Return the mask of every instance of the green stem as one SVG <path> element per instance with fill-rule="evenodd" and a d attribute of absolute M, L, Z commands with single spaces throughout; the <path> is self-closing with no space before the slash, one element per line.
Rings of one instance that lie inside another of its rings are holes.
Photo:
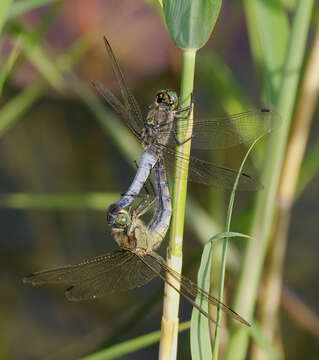
<path fill-rule="evenodd" d="M 182 257 L 182 249 L 181 242 L 183 237 L 185 209 L 187 186 L 188 163 L 186 163 L 178 157 L 177 162 L 184 162 L 180 166 L 176 166 L 175 171 L 172 201 L 174 210 L 172 218 L 170 237 L 170 248 L 171 254 L 178 257 Z M 190 105 L 191 95 L 193 90 L 196 50 L 183 50 L 183 63 L 181 80 L 180 99 L 180 106 L 183 107 Z M 179 147 L 178 151 L 188 156 L 190 154 L 191 142 L 187 141 L 186 143 Z M 182 134 L 178 131 L 179 140 L 182 141 L 186 139 L 186 134 Z"/>
<path fill-rule="evenodd" d="M 188 163 L 177 157 L 176 162 L 172 201 L 173 205 L 173 213 L 171 227 L 169 248 L 167 256 L 167 264 L 180 274 L 182 266 L 182 247 L 184 223 L 187 183 Z M 178 293 L 168 285 L 166 283 L 164 297 L 160 347 L 159 354 L 159 359 L 172 359 L 176 358 L 177 352 L 177 338 L 179 302 L 180 298 Z M 183 49 L 183 62 L 181 78 L 180 104 L 181 108 L 190 105 L 191 97 L 193 90 L 196 50 L 194 49 Z M 177 149 L 187 157 L 190 153 L 191 142 L 188 141 Z M 180 141 L 189 138 L 192 133 L 188 131 L 182 134 L 178 128 L 178 137 Z M 178 289 L 180 284 L 173 283 Z"/>

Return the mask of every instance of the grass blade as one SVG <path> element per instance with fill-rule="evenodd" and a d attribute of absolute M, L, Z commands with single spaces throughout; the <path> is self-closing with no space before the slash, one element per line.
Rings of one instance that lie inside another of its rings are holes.
<path fill-rule="evenodd" d="M 79 193 L 81 194 L 63 193 L 51 194 L 45 193 L 38 194 L 30 193 L 14 193 L 10 194 L 1 194 L 0 199 L 0 207 L 4 207 L 18 209 L 37 209 L 50 210 L 81 209 L 100 210 L 105 211 L 107 204 L 115 202 L 119 195 L 118 193 Z"/>
<path fill-rule="evenodd" d="M 7 18 L 7 17 L 9 10 L 10 5 L 12 1 L 13 0 L 2 0 L 0 3 L 0 33 L 1 33 L 3 25 L 4 25 Z"/>
<path fill-rule="evenodd" d="M 10 54 L 0 73 L 0 97 L 2 94 L 3 88 L 6 80 L 12 69 L 17 59 L 20 52 L 19 50 L 20 42 L 20 38 L 18 37 L 15 42 L 13 49 L 12 49 Z"/>
<path fill-rule="evenodd" d="M 86 357 L 82 358 L 82 360 L 106 360 L 117 359 L 122 356 L 129 354 L 151 345 L 159 341 L 161 335 L 161 331 L 156 331 L 136 338 L 113 346 L 109 348 L 95 353 Z M 186 322 L 181 324 L 180 323 L 178 330 L 179 332 L 187 330 L 190 326 L 190 322 Z"/>
<path fill-rule="evenodd" d="M 192 359 L 196 360 L 198 359 L 203 360 L 212 358 L 212 354 L 210 336 L 210 329 L 209 320 L 204 316 L 195 308 L 193 308 L 191 322 L 190 335 Z M 210 290 L 211 278 L 210 280 L 211 272 L 211 265 L 213 249 L 222 239 L 227 238 L 236 237 L 251 238 L 247 235 L 235 232 L 225 232 L 217 234 L 210 239 L 205 246 L 202 254 L 197 283 L 202 288 L 208 293 Z M 208 304 L 199 297 L 196 298 L 196 303 L 208 313 Z"/>
<path fill-rule="evenodd" d="M 19 16 L 26 12 L 31 11 L 38 8 L 54 2 L 61 1 L 61 0 L 21 0 L 13 3 L 10 8 L 8 12 L 8 18 L 11 19 L 11 18 Z"/>
<path fill-rule="evenodd" d="M 248 149 L 239 169 L 233 188 L 231 194 L 227 214 L 225 230 L 226 234 L 230 232 L 230 226 L 232 215 L 236 189 L 247 158 L 257 142 L 264 136 L 262 135 L 255 140 Z M 226 267 L 226 261 L 228 246 L 228 238 L 226 237 L 223 242 L 221 266 L 219 285 L 218 301 L 223 302 L 223 294 L 225 277 Z M 219 347 L 220 327 L 216 325 L 215 330 L 213 345 L 213 360 L 218 360 Z M 217 310 L 217 318 L 216 320 L 217 324 L 220 324 L 221 318 L 222 313 L 219 307 Z"/>

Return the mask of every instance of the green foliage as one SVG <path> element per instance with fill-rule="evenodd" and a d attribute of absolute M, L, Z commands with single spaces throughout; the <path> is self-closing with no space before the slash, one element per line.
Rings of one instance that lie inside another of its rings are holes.
<path fill-rule="evenodd" d="M 209 320 L 204 316 L 195 308 L 193 308 L 191 322 L 190 335 L 192 359 L 198 359 L 203 360 L 212 358 L 212 354 L 210 338 L 210 327 Z M 240 237 L 245 238 L 251 238 L 247 235 L 235 232 L 223 232 L 215 235 L 208 241 L 204 248 L 201 259 L 197 283 L 202 289 L 209 293 L 211 281 L 211 268 L 212 254 L 216 245 L 222 240 L 226 238 Z M 203 301 L 202 297 L 197 297 L 196 302 L 203 310 L 207 312 L 209 311 L 207 302 Z"/>
<path fill-rule="evenodd" d="M 299 81 L 301 68 L 305 54 L 304 49 L 309 26 L 312 1 L 306 0 L 244 0 L 253 61 L 264 84 L 265 104 L 271 102 L 281 115 L 283 125 L 279 128 L 269 148 L 264 181 L 266 188 L 258 197 L 255 215 L 253 237 L 229 231 L 215 235 L 205 246 L 198 275 L 198 284 L 208 291 L 210 282 L 212 254 L 216 245 L 223 241 L 224 246 L 219 296 L 221 300 L 226 264 L 227 238 L 238 236 L 250 238 L 244 264 L 244 272 L 237 293 L 235 308 L 252 318 L 258 285 L 275 205 L 275 190 Z M 0 6 L 0 31 L 12 41 L 13 48 L 0 70 L 0 95 L 8 89 L 4 85 L 11 81 L 11 76 L 27 59 L 39 73 L 39 79 L 2 104 L 0 110 L 0 138 L 18 121 L 23 121 L 24 116 L 38 100 L 42 99 L 47 90 L 54 88 L 61 96 L 67 85 L 85 105 L 100 125 L 101 129 L 117 148 L 130 162 L 139 157 L 140 148 L 134 138 L 95 96 L 90 86 L 77 77 L 72 70 L 92 43 L 89 36 L 82 35 L 63 55 L 55 56 L 43 37 L 59 12 L 53 12 L 53 5 L 63 4 L 61 0 L 26 0 L 18 1 L 2 0 Z M 193 88 L 196 50 L 205 45 L 215 25 L 221 6 L 221 0 L 200 1 L 190 0 L 163 0 L 163 8 L 168 30 L 176 45 L 184 50 L 184 64 L 181 91 L 182 105 L 188 105 Z M 205 50 L 198 58 L 199 79 L 227 113 L 236 113 L 251 107 L 250 99 L 221 56 Z M 109 193 L 40 193 L 13 193 L 0 195 L 0 206 L 15 209 L 65 210 L 78 209 L 103 210 L 112 202 L 118 198 L 119 194 Z M 257 325 L 253 324 L 252 328 L 234 327 L 226 355 L 228 359 L 246 358 L 248 338 L 252 338 L 265 349 L 270 359 L 278 358 L 272 346 L 266 341 Z M 212 357 L 207 319 L 202 317 L 197 310 L 193 310 L 191 330 L 191 351 L 194 359 L 207 359 Z M 122 343 L 93 354 L 84 359 L 112 359 L 129 354 L 159 341 L 160 332 L 158 331 Z M 187 221 L 195 233 L 206 240 L 207 234 L 221 231 L 205 209 L 193 198 L 187 206 Z M 299 183 L 299 194 L 319 172 L 318 161 L 319 147 L 317 142 L 309 151 L 303 166 Z M 26 12 L 48 4 L 52 4 L 51 19 L 47 17 L 34 29 L 30 29 L 16 18 Z M 295 9 L 293 25 L 290 30 L 286 8 Z M 189 324 L 182 324 L 180 329 L 187 329 Z M 179 215 L 184 219 L 183 206 Z M 205 308 L 198 298 L 196 303 Z"/>
<path fill-rule="evenodd" d="M 0 73 L 0 96 L 1 96 L 5 82 L 11 71 L 17 59 L 19 54 L 20 38 L 18 37 L 11 52 Z"/>
<path fill-rule="evenodd" d="M 63 0 L 18 0 L 20 1 L 15 1 L 10 8 L 8 12 L 8 18 L 11 18 L 19 16 L 23 14 L 24 13 L 55 2 L 61 1 Z"/>
<path fill-rule="evenodd" d="M 8 11 L 12 0 L 2 0 L 0 3 L 0 34 L 2 30 L 2 28 L 6 20 Z"/>
<path fill-rule="evenodd" d="M 161 331 L 155 331 L 145 335 L 141 336 L 125 342 L 112 346 L 108 348 L 82 358 L 82 360 L 108 360 L 117 359 L 121 356 L 132 353 L 136 351 L 144 348 L 158 342 L 161 335 Z M 189 322 L 186 322 L 179 325 L 178 331 L 181 332 L 189 329 Z"/>
<path fill-rule="evenodd" d="M 0 206 L 5 207 L 19 209 L 34 209 L 57 210 L 69 209 L 67 210 L 76 209 L 87 209 L 104 211 L 107 204 L 115 202 L 120 195 L 117 193 L 89 193 L 73 194 L 67 193 L 47 194 L 43 193 L 39 194 L 25 193 L 16 193 L 12 194 L 2 194 L 0 198 Z"/>
<path fill-rule="evenodd" d="M 243 310 L 243 314 L 247 316 L 249 321 L 252 318 L 257 297 L 259 282 L 268 243 L 270 239 L 272 224 L 276 210 L 277 192 L 285 148 L 299 82 L 311 16 L 311 12 L 313 4 L 311 0 L 303 1 L 299 0 L 297 4 L 285 59 L 285 66 L 281 83 L 275 97 L 277 110 L 281 116 L 281 122 L 280 126 L 272 135 L 270 146 L 268 150 L 262 179 L 265 187 L 264 191 L 260 192 L 257 197 L 252 228 L 253 241 L 249 242 L 246 252 L 235 303 L 235 307 Z M 238 326 L 234 326 L 231 335 L 230 342 L 227 348 L 226 359 L 230 360 L 235 358 L 240 360 L 246 358 L 249 339 L 249 333 L 247 329 Z M 270 18 L 269 27 L 273 23 Z M 270 84 L 272 79 L 268 79 Z"/>
<path fill-rule="evenodd" d="M 249 330 L 253 339 L 262 347 L 267 355 L 269 360 L 279 360 L 280 358 L 278 354 L 276 352 L 273 346 L 265 339 L 259 326 L 255 323 L 253 323 Z"/>
<path fill-rule="evenodd" d="M 166 22 L 170 35 L 177 46 L 183 49 L 198 49 L 205 45 L 209 38 L 212 32 L 218 17 L 222 3 L 222 0 L 198 0 L 194 1 L 190 0 L 164 0 L 163 5 L 164 13 Z"/>
<path fill-rule="evenodd" d="M 284 8 L 281 0 L 273 0 L 269 1 L 255 1 L 255 11 L 256 21 L 258 24 L 257 29 L 252 36 L 258 36 L 260 42 L 262 55 L 266 72 L 267 86 L 267 92 L 266 103 L 270 101 L 272 105 L 276 104 L 276 99 L 282 80 L 286 58 L 287 47 L 289 38 L 289 30 L 288 16 Z"/>

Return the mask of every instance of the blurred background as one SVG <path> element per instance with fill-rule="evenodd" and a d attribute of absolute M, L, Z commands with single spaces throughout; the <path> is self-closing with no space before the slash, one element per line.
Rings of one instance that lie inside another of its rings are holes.
<path fill-rule="evenodd" d="M 114 294 L 94 302 L 72 303 L 65 299 L 62 288 L 34 288 L 22 284 L 22 276 L 37 270 L 70 263 L 113 250 L 116 246 L 107 227 L 105 213 L 109 204 L 117 200 L 127 188 L 134 175 L 134 159 L 138 160 L 140 148 L 121 122 L 99 98 L 90 85 L 90 80 L 99 79 L 118 95 L 118 90 L 103 43 L 103 35 L 107 36 L 126 75 L 127 81 L 145 114 L 156 91 L 163 88 L 179 89 L 181 54 L 170 39 L 155 1 L 129 0 L 70 0 L 66 1 L 46 1 L 47 5 L 34 8 L 13 7 L 2 30 L 0 66 L 4 69 L 10 58 L 13 65 L 2 89 L 0 104 L 0 203 L 1 207 L 0 284 L 0 359 L 77 359 L 98 349 L 160 329 L 162 290 L 160 281 L 155 281 L 141 289 L 122 294 Z M 308 170 L 312 163 L 316 168 L 319 134 L 318 120 L 313 122 L 306 154 L 310 159 L 301 172 L 302 183 L 293 208 L 283 273 L 284 284 L 279 319 L 284 352 L 287 359 L 315 359 L 319 351 L 319 292 L 318 281 L 319 189 L 317 172 Z M 195 88 L 196 116 L 201 118 L 238 112 L 267 105 L 267 95 L 260 90 L 262 75 L 252 62 L 242 1 L 225 0 L 212 39 L 198 54 Z M 188 210 L 193 215 L 186 218 L 184 269 L 190 277 L 195 278 L 204 242 L 221 229 L 229 192 L 191 184 Z M 236 199 L 233 230 L 244 232 L 249 222 L 254 193 L 239 193 Z M 236 241 L 231 248 L 228 303 L 231 303 L 231 290 L 236 286 L 237 272 L 241 262 L 240 251 L 246 242 Z M 157 357 L 158 343 L 129 355 L 129 359 L 148 359 Z M 180 335 L 180 359 L 190 358 L 187 330 Z M 258 172 L 262 164 L 262 152 L 268 139 L 264 139 L 254 153 L 253 160 Z M 191 307 L 182 301 L 182 320 L 190 319 Z M 318 9 L 314 10 L 312 36 L 309 41 L 309 51 L 318 19 Z M 294 1 L 285 1 L 288 12 Z M 306 319 L 313 319 L 313 326 L 308 327 Z M 166 242 L 159 251 L 165 255 Z M 318 119 L 318 107 L 313 118 Z"/>

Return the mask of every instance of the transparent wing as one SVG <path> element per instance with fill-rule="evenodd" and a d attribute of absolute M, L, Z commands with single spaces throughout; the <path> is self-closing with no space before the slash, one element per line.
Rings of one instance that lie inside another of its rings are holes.
<path fill-rule="evenodd" d="M 246 325 L 250 327 L 250 324 L 236 312 L 202 289 L 189 279 L 174 271 L 174 270 L 167 266 L 163 258 L 158 255 L 157 253 L 153 252 L 152 255 L 143 256 L 142 259 L 163 281 L 167 282 L 166 274 L 169 274 L 173 278 L 181 284 L 181 288 L 179 292 L 172 283 L 167 283 L 171 286 L 183 296 L 196 308 L 211 321 L 215 322 L 215 320 L 205 311 L 198 306 L 195 302 L 196 296 L 200 296 L 206 302 L 222 309 L 222 310 L 233 318 Z M 156 270 L 160 267 L 160 271 Z"/>
<path fill-rule="evenodd" d="M 192 139 L 192 148 L 205 150 L 208 149 L 224 149 L 244 143 L 249 143 L 261 136 L 265 135 L 273 130 L 277 123 L 279 118 L 277 113 L 272 110 L 266 109 L 259 109 L 223 117 L 219 117 L 209 120 L 198 121 L 194 120 Z M 188 119 L 177 119 L 176 123 L 183 133 L 188 127 L 187 123 Z M 174 138 L 170 137 L 168 145 L 172 146 L 176 146 L 176 142 Z M 161 132 L 165 133 L 165 128 Z"/>
<path fill-rule="evenodd" d="M 163 151 L 165 160 L 166 167 L 172 172 L 173 171 L 176 157 L 184 162 L 177 162 L 177 168 L 183 168 L 187 162 L 189 165 L 188 180 L 191 181 L 208 185 L 215 185 L 230 189 L 232 188 L 238 173 L 237 171 L 226 167 L 220 166 L 219 165 L 190 156 L 189 157 L 174 149 L 173 148 L 163 147 Z M 257 190 L 262 188 L 262 186 L 257 179 L 243 172 L 239 179 L 238 190 Z"/>
<path fill-rule="evenodd" d="M 128 119 L 127 117 L 123 119 L 127 124 L 132 126 L 137 130 L 140 130 L 143 126 L 143 118 L 140 109 L 136 100 L 134 96 L 128 88 L 125 81 L 123 73 L 110 45 L 105 36 L 104 38 L 105 46 L 109 56 L 111 60 L 112 68 L 118 83 L 124 103 L 125 108 L 130 115 Z M 129 119 L 129 124 L 127 122 Z"/>
<path fill-rule="evenodd" d="M 101 83 L 99 81 L 95 80 L 96 81 L 92 81 L 92 84 L 96 89 L 103 97 L 108 104 L 112 107 L 115 112 L 119 114 L 122 119 L 123 119 L 126 125 L 133 134 L 139 139 L 140 139 L 140 134 L 141 130 L 139 126 L 137 125 L 132 113 L 129 112 L 129 109 L 126 108 L 114 94 Z"/>
<path fill-rule="evenodd" d="M 33 285 L 64 284 L 68 286 L 66 293 L 66 297 L 70 300 L 85 300 L 104 296 L 109 293 L 115 291 L 124 291 L 145 285 L 156 276 L 153 271 L 142 262 L 140 258 L 130 251 L 121 250 L 86 260 L 78 264 L 64 266 L 42 271 L 29 275 L 22 280 L 26 283 L 30 283 Z"/>

